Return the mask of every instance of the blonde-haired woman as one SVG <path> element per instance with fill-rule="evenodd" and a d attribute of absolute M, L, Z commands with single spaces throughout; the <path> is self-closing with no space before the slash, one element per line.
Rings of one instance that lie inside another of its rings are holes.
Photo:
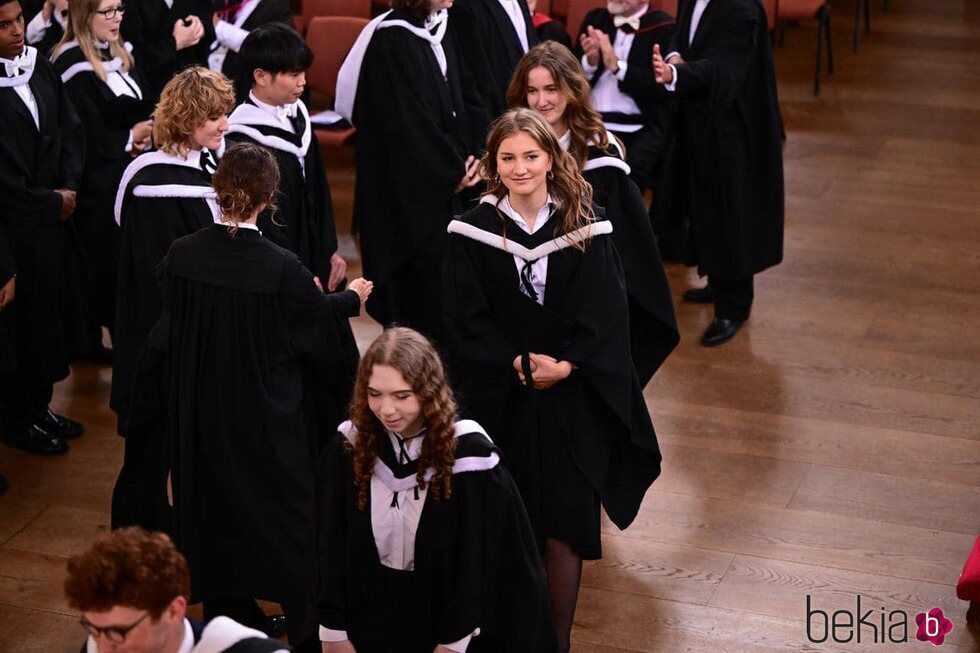
<path fill-rule="evenodd" d="M 87 295 L 93 344 L 101 342 L 101 325 L 114 330 L 119 229 L 113 217 L 113 202 L 124 171 L 133 158 L 149 147 L 152 124 L 149 118 L 153 108 L 144 91 L 144 80 L 135 67 L 129 44 L 123 41 L 119 28 L 125 8 L 121 0 L 70 0 L 66 32 L 53 52 L 52 61 L 84 126 L 86 135 L 86 157 L 74 220 L 84 252 L 87 271 Z"/>
<path fill-rule="evenodd" d="M 455 400 L 442 363 L 432 344 L 416 331 L 401 327 L 385 330 L 364 353 L 356 379 L 349 419 L 323 453 L 319 481 L 319 617 L 325 653 L 396 651 L 403 653 L 515 653 L 555 651 L 542 567 L 519 494 L 493 443 L 479 424 L 471 420 L 457 421 Z"/>
<path fill-rule="evenodd" d="M 148 340 L 141 377 L 163 369 L 160 397 L 144 398 L 142 380 L 136 394 L 140 406 L 162 401 L 169 449 L 167 470 L 172 484 L 175 541 L 189 562 L 194 581 L 193 601 L 203 600 L 205 620 L 224 614 L 250 627 L 267 627 L 253 599 L 273 600 L 283 607 L 295 650 L 316 648 L 315 633 L 307 616 L 310 568 L 313 559 L 314 459 L 309 447 L 302 369 L 308 359 L 334 363 L 340 350 L 336 317 L 355 317 L 372 288 L 370 282 L 357 278 L 342 292 L 325 295 L 295 255 L 265 239 L 255 226 L 258 213 L 272 204 L 279 176 L 276 160 L 268 150 L 253 144 L 238 144 L 226 151 L 213 181 L 221 221 L 175 241 L 159 267 L 164 311 Z M 147 364 L 157 355 L 163 360 L 160 369 Z"/>
<path fill-rule="evenodd" d="M 120 418 L 120 431 L 124 432 L 136 363 L 147 333 L 160 315 L 160 298 L 154 271 L 174 240 L 214 223 L 218 215 L 211 184 L 217 156 L 223 148 L 223 136 L 228 127 L 227 114 L 236 104 L 232 85 L 224 76 L 201 67 L 192 67 L 178 73 L 166 86 L 153 114 L 153 141 L 157 150 L 137 157 L 125 170 L 117 192 L 114 206 L 115 218 L 121 229 L 116 320 L 114 338 L 114 371 L 110 405 Z"/>
<path fill-rule="evenodd" d="M 489 185 L 481 204 L 450 224 L 444 283 L 447 332 L 468 412 L 486 426 L 500 447 L 524 498 L 545 562 L 559 649 L 567 651 L 583 560 L 601 558 L 600 502 L 613 522 L 624 529 L 634 520 L 647 488 L 659 474 L 661 457 L 630 356 L 629 312 L 622 268 L 610 235 L 612 226 L 591 203 L 592 191 L 542 115 L 526 108 L 506 112 L 491 129 L 481 170 Z"/>

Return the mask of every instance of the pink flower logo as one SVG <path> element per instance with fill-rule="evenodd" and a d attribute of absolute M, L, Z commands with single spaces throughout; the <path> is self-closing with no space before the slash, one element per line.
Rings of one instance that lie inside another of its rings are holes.
<path fill-rule="evenodd" d="M 951 621 L 945 618 L 944 614 L 941 608 L 936 607 L 931 609 L 928 613 L 923 612 L 916 615 L 915 620 L 918 627 L 916 634 L 916 639 L 920 641 L 928 641 L 936 646 L 943 645 L 946 634 L 952 631 L 953 625 Z"/>

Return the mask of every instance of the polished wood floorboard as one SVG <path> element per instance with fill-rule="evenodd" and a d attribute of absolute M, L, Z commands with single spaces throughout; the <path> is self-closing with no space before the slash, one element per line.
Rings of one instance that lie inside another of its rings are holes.
<path fill-rule="evenodd" d="M 753 318 L 729 345 L 706 351 L 696 341 L 711 317 L 711 308 L 677 303 L 683 342 L 645 391 L 665 456 L 664 475 L 652 488 L 634 525 L 623 533 L 606 524 L 603 559 L 586 565 L 573 637 L 574 651 L 604 653 L 640 651 L 891 651 L 930 646 L 913 641 L 903 646 L 870 643 L 867 629 L 862 644 L 810 644 L 806 638 L 805 596 L 822 610 L 854 609 L 857 594 L 865 606 L 915 613 L 940 606 L 955 625 L 942 650 L 980 652 L 980 646 L 964 625 L 965 604 L 954 597 L 958 572 L 980 528 L 980 120 L 980 4 L 972 0 L 892 0 L 888 14 L 873 0 L 872 34 L 863 35 L 859 54 L 849 51 L 854 1 L 834 2 L 835 74 L 825 78 L 820 99 L 811 97 L 815 24 L 792 26 L 776 54 L 781 102 L 788 138 L 785 149 L 787 204 L 785 263 L 759 276 Z M 107 403 L 110 371 L 82 364 L 57 388 L 56 409 L 85 422 L 87 431 L 66 456 L 46 460 L 0 446 L 0 467 L 12 485 L 0 502 L 0 652 L 76 652 L 81 632 L 61 593 L 65 559 L 107 528 L 109 496 L 123 453 Z M 339 220 L 349 224 L 353 175 L 349 152 L 330 155 L 330 172 Z M 697 280 L 684 267 L 668 266 L 674 296 Z M 356 322 L 359 342 L 367 344 L 379 328 L 364 317 Z M 357 255 L 349 238 L 344 251 Z"/>

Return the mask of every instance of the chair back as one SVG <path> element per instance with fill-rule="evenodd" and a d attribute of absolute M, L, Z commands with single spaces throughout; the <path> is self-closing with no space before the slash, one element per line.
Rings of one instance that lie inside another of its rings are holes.
<path fill-rule="evenodd" d="M 573 43 L 577 41 L 579 32 L 585 17 L 588 12 L 596 8 L 601 8 L 606 6 L 605 0 L 567 0 L 566 29 L 570 36 L 572 37 Z"/>
<path fill-rule="evenodd" d="M 345 16 L 365 18 L 371 18 L 371 0 L 302 0 L 302 10 L 303 22 L 308 28 L 313 18 L 319 16 Z"/>
<path fill-rule="evenodd" d="M 313 62 L 306 74 L 307 82 L 312 91 L 325 95 L 330 99 L 331 105 L 335 96 L 338 71 L 360 33 L 369 22 L 367 18 L 344 16 L 318 16 L 313 18 L 309 24 L 306 36 L 307 42 L 314 54 Z"/>
<path fill-rule="evenodd" d="M 763 0 L 763 5 L 766 11 L 768 28 L 771 31 L 775 30 L 778 18 L 778 0 Z"/>

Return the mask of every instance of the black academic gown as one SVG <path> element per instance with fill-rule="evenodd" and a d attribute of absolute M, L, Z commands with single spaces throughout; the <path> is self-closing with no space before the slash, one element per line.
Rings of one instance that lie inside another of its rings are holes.
<path fill-rule="evenodd" d="M 289 2 L 285 0 L 261 0 L 255 8 L 238 27 L 249 32 L 263 25 L 270 23 L 280 23 L 295 29 Z M 234 81 L 239 81 L 242 74 L 239 55 L 235 51 L 228 49 L 221 67 L 221 71 L 225 76 Z M 218 44 L 215 40 L 210 47 L 215 48 Z M 249 88 L 251 80 L 247 80 L 249 83 L 241 88 Z M 228 4 L 238 4 L 238 0 L 233 0 Z"/>
<path fill-rule="evenodd" d="M 216 206 L 205 197 L 212 192 L 210 175 L 193 162 L 158 151 L 144 154 L 133 161 L 125 172 L 117 194 L 114 210 L 121 229 L 120 240 L 112 388 L 109 405 L 118 415 L 120 433 L 125 436 L 129 405 L 138 360 L 148 332 L 159 318 L 161 303 L 155 270 L 175 240 L 214 223 L 217 212 Z"/>
<path fill-rule="evenodd" d="M 781 262 L 783 253 L 784 193 L 780 121 L 773 62 L 765 12 L 759 0 L 711 0 L 702 16 L 692 44 L 687 44 L 694 2 L 688 2 L 680 8 L 676 38 L 670 50 L 677 50 L 685 62 L 677 66 L 676 92 L 680 100 L 679 147 L 683 147 L 691 188 L 691 228 L 700 273 L 741 279 Z"/>
<path fill-rule="evenodd" d="M 336 630 L 344 630 L 359 653 L 394 651 L 401 653 L 430 653 L 438 643 L 454 643 L 479 628 L 481 633 L 470 640 L 467 653 L 550 653 L 556 649 L 544 574 L 520 495 L 507 470 L 499 462 L 499 451 L 472 421 L 458 422 L 451 498 L 439 500 L 426 496 L 416 534 L 413 571 L 393 571 L 382 565 L 373 537 L 370 501 L 363 511 L 357 507 L 357 492 L 352 473 L 352 451 L 348 444 L 356 439 L 356 430 L 347 421 L 323 454 L 318 477 L 319 551 L 319 581 L 318 608 L 320 625 Z M 410 501 L 418 462 L 398 464 L 386 438 L 382 443 L 375 472 L 392 488 L 405 486 L 403 501 Z"/>
<path fill-rule="evenodd" d="M 6 284 L 16 273 L 15 301 L 0 313 L 0 369 L 18 368 L 22 381 L 36 387 L 52 384 L 68 375 L 70 359 L 85 347 L 78 239 L 71 220 L 59 221 L 62 198 L 54 189 L 66 188 L 76 191 L 80 188 L 85 151 L 85 134 L 64 87 L 51 64 L 35 50 L 36 61 L 28 83 L 37 105 L 41 128 L 35 123 L 26 105 L 11 86 L 0 86 L 0 196 L 3 200 L 3 209 L 0 213 L 0 283 Z"/>
<path fill-rule="evenodd" d="M 338 248 L 331 196 L 318 139 L 312 129 L 305 104 L 298 102 L 298 116 L 293 121 L 296 132 L 287 130 L 273 117 L 248 100 L 234 110 L 229 119 L 228 143 L 249 142 L 266 147 L 273 153 L 279 165 L 280 183 L 275 202 L 278 209 L 274 212 L 267 210 L 259 214 L 258 225 L 264 235 L 274 243 L 295 253 L 303 264 L 326 285 L 330 271 L 329 259 Z M 314 441 L 324 443 L 335 431 L 336 425 L 343 420 L 350 398 L 359 355 L 349 322 L 343 318 L 337 327 L 343 335 L 341 344 L 346 364 L 327 371 L 318 366 L 309 370 L 311 396 L 308 402 L 310 409 L 315 410 L 318 435 Z"/>
<path fill-rule="evenodd" d="M 127 10 L 123 15 L 121 30 L 123 37 L 134 46 L 133 53 L 147 79 L 149 100 L 155 104 L 163 88 L 175 73 L 191 65 L 206 66 L 210 43 L 214 40 L 213 11 L 211 0 L 174 0 L 169 8 L 165 0 L 138 0 L 127 5 Z M 173 32 L 175 22 L 190 15 L 199 16 L 206 33 L 196 45 L 177 51 Z"/>
<path fill-rule="evenodd" d="M 539 537 L 543 539 L 542 524 L 552 517 L 542 512 L 542 496 L 554 490 L 542 487 L 541 467 L 550 464 L 552 452 L 538 448 L 542 428 L 569 449 L 572 462 L 590 486 L 615 524 L 625 529 L 636 515 L 645 492 L 659 474 L 661 456 L 630 355 L 629 307 L 622 267 L 609 232 L 611 224 L 603 219 L 591 227 L 595 234 L 582 253 L 553 232 L 556 226 L 547 226 L 530 236 L 514 225 L 507 225 L 504 245 L 502 218 L 492 204 L 482 203 L 451 224 L 444 273 L 447 342 L 459 366 L 459 394 L 468 413 L 485 425 L 506 456 L 508 467 L 514 474 Z M 520 384 L 512 366 L 514 359 L 528 350 L 571 362 L 577 369 L 548 391 L 536 392 Z M 523 246 L 525 259 L 549 254 L 544 307 L 522 295 L 514 256 Z M 585 557 L 599 557 L 598 520 L 584 551 Z M 547 424 L 539 420 L 540 407 L 549 408 Z"/>
<path fill-rule="evenodd" d="M 466 44 L 463 52 L 464 64 L 474 79 L 492 121 L 508 109 L 505 94 L 514 70 L 525 53 L 510 18 L 498 0 L 456 0 L 449 11 L 451 23 L 458 33 L 460 43 Z M 533 26 L 527 4 L 521 0 L 519 4 L 524 15 L 528 49 L 539 43 L 537 32 Z"/>
<path fill-rule="evenodd" d="M 629 177 L 629 168 L 625 163 L 617 146 L 610 135 L 611 144 L 606 151 L 594 146 L 590 147 L 587 161 L 583 168 L 583 175 L 593 188 L 595 203 L 604 208 L 606 217 L 613 225 L 612 238 L 622 262 L 629 302 L 631 355 L 641 387 L 645 387 L 656 371 L 680 340 L 670 290 L 644 202 L 638 187 Z"/>
<path fill-rule="evenodd" d="M 79 47 L 75 46 L 61 52 L 53 62 L 85 127 L 86 143 L 86 157 L 81 189 L 78 194 L 76 211 L 73 217 L 84 249 L 87 274 L 87 294 L 91 315 L 99 324 L 111 327 L 114 323 L 118 262 L 119 227 L 114 218 L 113 206 L 119 183 L 126 168 L 134 159 L 125 149 L 133 124 L 148 119 L 154 108 L 147 97 L 117 96 L 107 84 L 99 79 Z M 140 93 L 146 81 L 135 67 L 129 74 Z M 106 49 L 103 59 L 110 59 Z"/>
<path fill-rule="evenodd" d="M 194 601 L 222 597 L 253 597 L 302 607 L 311 590 L 309 572 L 313 565 L 314 461 L 308 448 L 300 362 L 308 356 L 330 366 L 341 364 L 337 315 L 348 318 L 358 314 L 360 302 L 353 290 L 327 295 L 317 289 L 312 276 L 294 254 L 271 243 L 256 230 L 241 228 L 232 236 L 225 225 L 217 224 L 176 241 L 159 267 L 163 311 L 149 339 L 141 373 L 154 374 L 153 355 L 159 351 L 163 361 L 163 389 L 173 487 L 176 543 L 190 563 Z M 154 394 L 138 405 L 148 406 L 157 395 L 151 384 L 144 387 Z"/>
<path fill-rule="evenodd" d="M 447 79 L 441 73 L 430 43 L 401 27 L 380 28 L 374 33 L 363 59 L 353 113 L 357 134 L 354 220 L 360 232 L 364 274 L 376 284 L 366 309 L 382 325 L 397 320 L 433 335 L 441 326 L 441 313 L 436 304 L 422 324 L 405 323 L 406 316 L 397 312 L 398 299 L 392 284 L 396 279 L 406 282 L 404 270 L 410 266 L 432 269 L 433 278 L 411 282 L 434 288 L 436 296 L 446 225 L 463 208 L 461 198 L 453 192 L 463 176 L 465 158 L 481 152 L 489 120 L 472 80 L 460 61 L 460 49 L 451 19 L 442 43 L 447 61 Z M 386 20 L 402 20 L 421 27 L 421 23 L 402 11 L 392 11 Z"/>

